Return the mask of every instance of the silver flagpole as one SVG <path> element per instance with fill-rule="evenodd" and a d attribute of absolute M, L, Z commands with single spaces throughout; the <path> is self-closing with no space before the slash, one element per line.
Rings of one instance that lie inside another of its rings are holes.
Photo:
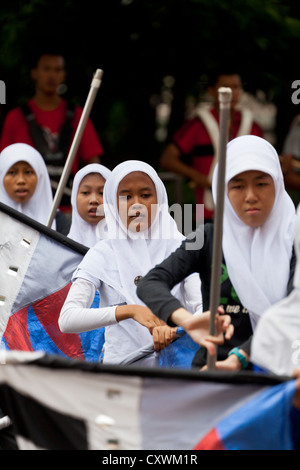
<path fill-rule="evenodd" d="M 103 74 L 103 72 L 101 69 L 97 69 L 91 83 L 91 88 L 82 113 L 72 144 L 70 148 L 68 156 L 65 164 L 64 169 L 57 188 L 54 198 L 53 203 L 47 223 L 47 227 L 51 227 L 62 198 L 64 190 L 68 180 L 75 157 L 89 116 L 97 93 L 100 87 Z"/>
<path fill-rule="evenodd" d="M 232 89 L 223 87 L 218 89 L 220 110 L 220 142 L 218 162 L 217 198 L 215 207 L 214 224 L 213 249 L 212 269 L 210 293 L 210 310 L 211 314 L 210 321 L 210 335 L 215 336 L 217 334 L 215 322 L 215 318 L 220 300 L 220 282 L 222 259 L 222 246 L 223 224 L 224 201 L 225 183 L 226 157 L 226 149 L 228 138 L 230 111 L 232 96 Z M 210 355 L 208 352 L 208 358 L 207 365 L 209 370 L 215 369 L 216 355 Z"/>

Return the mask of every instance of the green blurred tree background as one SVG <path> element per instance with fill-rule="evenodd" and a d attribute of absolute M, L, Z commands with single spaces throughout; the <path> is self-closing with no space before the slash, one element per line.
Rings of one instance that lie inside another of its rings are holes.
<path fill-rule="evenodd" d="M 278 107 L 277 130 L 277 141 L 279 147 L 292 118 L 300 110 L 291 101 L 291 83 L 300 78 L 298 60 L 300 47 L 300 9 L 298 1 L 252 0 L 80 0 L 73 1 L 43 0 L 2 0 L 0 6 L 0 79 L 6 82 L 6 104 L 1 107 L 2 119 L 11 108 L 30 97 L 33 91 L 29 75 L 32 54 L 38 46 L 50 42 L 60 46 L 68 62 L 67 97 L 83 105 L 87 96 L 92 76 L 97 67 L 104 70 L 103 80 L 91 116 L 106 150 L 105 164 L 112 167 L 117 163 L 129 158 L 139 158 L 156 165 L 164 141 L 158 141 L 155 137 L 156 123 L 155 114 L 156 106 L 162 91 L 164 77 L 174 77 L 172 111 L 167 131 L 171 134 L 184 118 L 185 100 L 188 95 L 197 97 L 205 86 L 205 80 L 211 68 L 221 63 L 227 63 L 241 71 L 245 89 L 253 94 L 260 88 Z"/>

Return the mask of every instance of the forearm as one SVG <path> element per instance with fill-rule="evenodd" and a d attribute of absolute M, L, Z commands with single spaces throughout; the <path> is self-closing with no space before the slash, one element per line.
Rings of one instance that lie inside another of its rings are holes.
<path fill-rule="evenodd" d="M 211 185 L 206 175 L 203 174 L 196 170 L 191 166 L 186 164 L 180 160 L 164 160 L 162 158 L 162 167 L 166 170 L 171 171 L 184 177 L 194 182 L 199 186 L 206 187 L 210 187 Z"/>
<path fill-rule="evenodd" d="M 117 323 L 116 314 L 115 316 L 116 307 L 94 308 L 90 308 L 94 299 L 96 290 L 92 283 L 78 279 L 72 285 L 68 295 L 60 313 L 59 322 L 59 328 L 64 333 L 79 333 L 93 330 Z"/>
<path fill-rule="evenodd" d="M 184 326 L 186 322 L 187 321 L 191 319 L 192 314 L 185 309 L 183 308 L 178 308 L 171 314 L 170 319 L 172 322 L 173 323 L 178 326 Z"/>
<path fill-rule="evenodd" d="M 197 186 L 206 187 L 210 187 L 211 185 L 206 175 L 203 174 L 193 168 L 192 166 L 188 165 L 181 160 L 181 153 L 178 147 L 174 144 L 169 144 L 166 149 L 161 156 L 160 160 L 160 164 L 163 169 L 179 174 L 184 177 L 194 182 Z"/>
<path fill-rule="evenodd" d="M 140 305 L 136 304 L 127 304 L 123 305 L 117 306 L 115 311 L 116 321 L 119 322 L 129 319 L 136 319 L 137 316 L 141 313 L 144 308 Z"/>

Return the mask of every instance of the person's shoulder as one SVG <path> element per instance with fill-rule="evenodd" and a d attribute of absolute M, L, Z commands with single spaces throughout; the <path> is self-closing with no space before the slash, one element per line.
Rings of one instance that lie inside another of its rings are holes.
<path fill-rule="evenodd" d="M 18 119 L 24 117 L 24 112 L 23 114 L 22 106 L 20 105 L 18 106 L 17 106 L 8 111 L 8 112 L 5 119 L 8 120 L 12 120 L 18 118 Z"/>
<path fill-rule="evenodd" d="M 113 248 L 111 239 L 107 238 L 103 238 L 105 239 L 99 239 L 89 250 L 92 256 L 97 253 L 97 254 L 101 253 L 105 254 L 109 253 L 113 253 Z"/>
<path fill-rule="evenodd" d="M 235 121 L 240 124 L 241 124 L 243 118 L 249 123 L 250 127 L 250 131 L 251 135 L 254 135 L 259 137 L 263 137 L 263 131 L 260 124 L 259 124 L 251 110 L 247 108 L 243 108 L 241 109 L 236 109 L 235 112 Z"/>

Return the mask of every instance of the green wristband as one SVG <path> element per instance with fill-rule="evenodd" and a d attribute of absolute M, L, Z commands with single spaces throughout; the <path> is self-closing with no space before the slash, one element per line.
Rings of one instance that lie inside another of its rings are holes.
<path fill-rule="evenodd" d="M 238 347 L 234 347 L 228 354 L 228 356 L 233 355 L 233 354 L 236 355 L 241 363 L 242 367 L 242 369 L 246 369 L 247 368 L 249 364 L 245 356 L 239 352 L 239 348 Z"/>

